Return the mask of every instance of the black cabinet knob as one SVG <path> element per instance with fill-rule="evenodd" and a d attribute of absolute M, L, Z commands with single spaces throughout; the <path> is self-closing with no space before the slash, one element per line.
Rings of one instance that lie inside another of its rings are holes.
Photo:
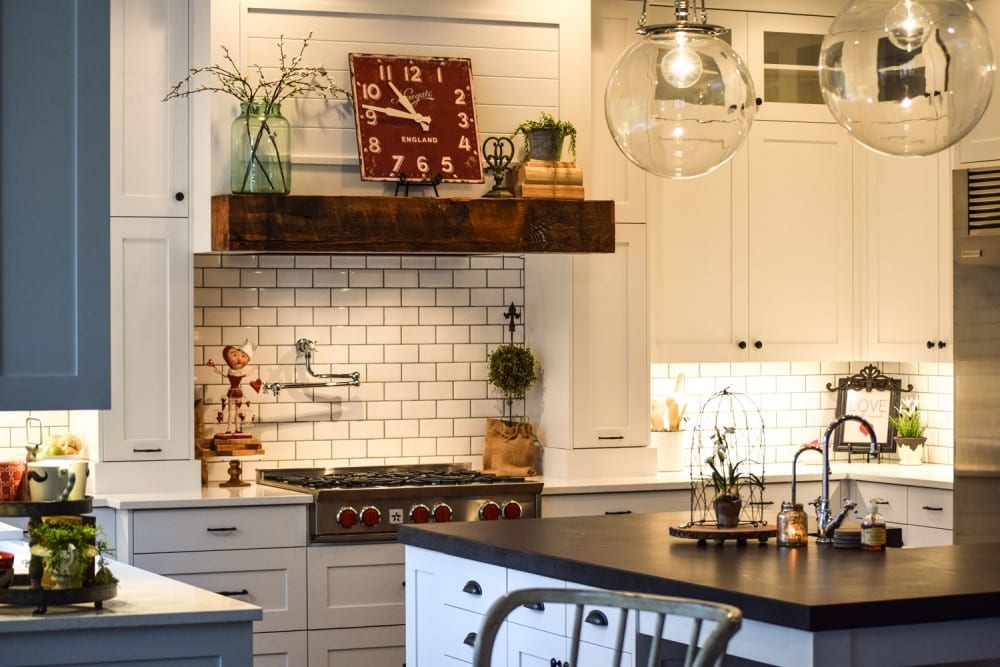
<path fill-rule="evenodd" d="M 930 340 L 929 339 L 926 343 L 927 350 L 928 349 L 932 349 L 936 346 L 935 345 L 934 341 Z"/>
<path fill-rule="evenodd" d="M 742 350 L 747 348 L 747 342 L 742 340 L 738 342 L 738 348 Z"/>
<path fill-rule="evenodd" d="M 762 341 L 759 340 L 754 342 L 754 346 L 757 350 L 762 349 L 763 345 Z"/>
<path fill-rule="evenodd" d="M 944 341 L 938 341 L 937 346 L 939 349 L 943 349 L 946 347 L 947 343 Z"/>
<path fill-rule="evenodd" d="M 185 196 L 183 192 L 176 192 L 174 196 L 175 200 L 180 202 L 184 200 Z"/>

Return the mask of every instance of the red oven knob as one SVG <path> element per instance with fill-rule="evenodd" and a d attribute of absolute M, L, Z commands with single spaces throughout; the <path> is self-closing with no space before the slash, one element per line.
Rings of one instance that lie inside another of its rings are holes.
<path fill-rule="evenodd" d="M 374 506 L 369 506 L 362 509 L 361 516 L 361 522 L 367 527 L 371 528 L 379 524 L 381 516 L 381 512 Z"/>
<path fill-rule="evenodd" d="M 450 521 L 454 512 L 451 507 L 445 503 L 440 503 L 433 508 L 433 517 L 435 521 L 441 523 Z"/>
<path fill-rule="evenodd" d="M 344 528 L 350 528 L 357 524 L 359 516 L 356 510 L 352 507 L 342 507 L 338 512 L 336 518 L 338 524 Z"/>
<path fill-rule="evenodd" d="M 419 504 L 413 506 L 410 510 L 410 518 L 413 523 L 428 523 L 431 516 L 431 511 L 425 504 Z"/>
<path fill-rule="evenodd" d="M 501 508 L 495 501 L 487 501 L 481 505 L 478 512 L 480 520 L 484 520 L 488 521 L 497 520 L 501 517 Z"/>
<path fill-rule="evenodd" d="M 509 519 L 509 520 L 522 518 L 522 507 L 517 501 L 509 500 L 502 505 L 502 515 L 504 519 Z"/>

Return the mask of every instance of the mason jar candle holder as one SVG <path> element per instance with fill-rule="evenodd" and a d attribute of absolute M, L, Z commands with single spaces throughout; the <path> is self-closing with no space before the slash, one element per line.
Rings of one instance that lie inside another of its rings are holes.
<path fill-rule="evenodd" d="M 776 541 L 779 546 L 793 547 L 806 546 L 808 542 L 808 518 L 801 504 L 784 501 L 781 506 L 781 510 L 777 516 L 776 527 Z"/>

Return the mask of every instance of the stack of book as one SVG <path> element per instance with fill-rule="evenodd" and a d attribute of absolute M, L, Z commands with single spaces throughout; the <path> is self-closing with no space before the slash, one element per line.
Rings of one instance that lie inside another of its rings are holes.
<path fill-rule="evenodd" d="M 549 161 L 532 159 L 518 165 L 508 174 L 508 187 L 516 197 L 536 198 L 584 199 L 583 172 L 573 161 Z"/>

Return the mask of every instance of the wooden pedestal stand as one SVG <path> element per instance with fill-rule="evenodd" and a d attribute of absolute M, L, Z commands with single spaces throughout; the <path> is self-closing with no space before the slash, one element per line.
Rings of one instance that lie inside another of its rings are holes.
<path fill-rule="evenodd" d="M 206 463 L 209 458 L 218 458 L 248 456 L 258 456 L 266 453 L 260 440 L 247 434 L 221 434 L 216 436 L 207 444 L 197 444 L 196 449 L 197 457 L 202 460 L 203 470 L 203 484 L 207 483 L 207 474 Z M 229 480 L 219 483 L 219 487 L 240 487 L 249 486 L 250 482 L 242 481 L 242 465 L 238 458 L 231 458 L 228 470 Z"/>
<path fill-rule="evenodd" d="M 765 544 L 769 538 L 776 536 L 776 526 L 746 524 L 728 528 L 720 528 L 713 524 L 682 524 L 678 526 L 669 526 L 669 532 L 670 536 L 697 540 L 699 546 L 704 546 L 708 540 L 712 540 L 718 545 L 722 545 L 726 539 L 735 539 L 738 546 L 745 546 L 748 539 L 756 539 Z"/>

